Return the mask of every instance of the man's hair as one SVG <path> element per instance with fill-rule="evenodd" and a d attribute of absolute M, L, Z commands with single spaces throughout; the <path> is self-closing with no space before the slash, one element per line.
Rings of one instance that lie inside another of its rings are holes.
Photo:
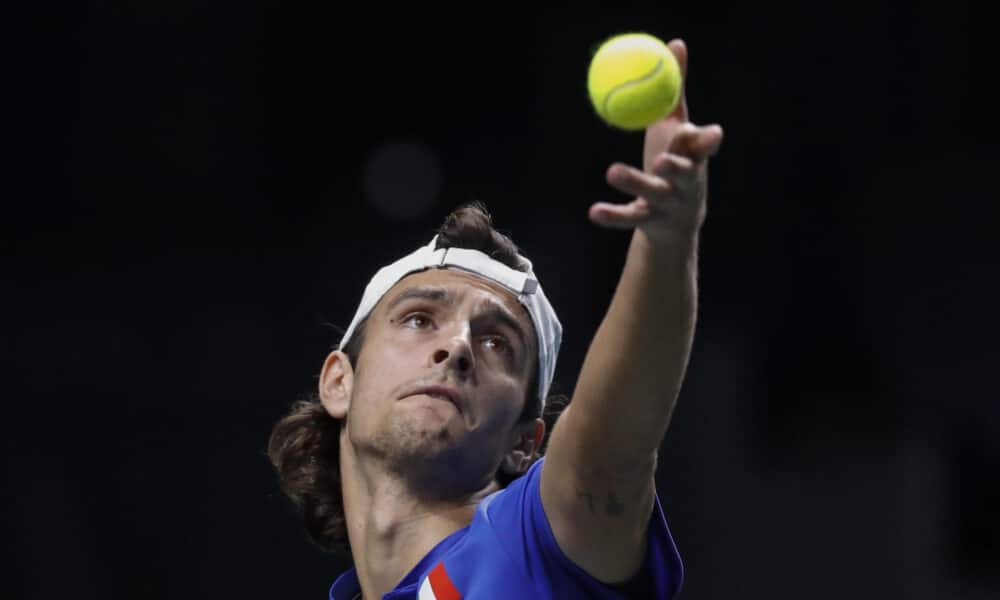
<path fill-rule="evenodd" d="M 339 437 L 343 422 L 330 416 L 322 405 L 317 393 L 313 392 L 305 399 L 294 402 L 289 413 L 276 423 L 269 440 L 268 455 L 278 474 L 282 489 L 301 511 L 309 537 L 323 550 L 350 557 L 350 549 L 344 511 L 339 460 Z M 472 203 L 463 206 L 448 215 L 438 231 L 437 248 L 452 247 L 475 249 L 512 268 L 523 271 L 527 269 L 518 260 L 519 250 L 510 238 L 493 228 L 491 216 L 481 203 Z M 536 361 L 519 423 L 529 422 L 541 416 L 546 423 L 546 431 L 537 455 L 544 454 L 552 428 L 568 401 L 565 395 L 550 395 L 546 401 L 543 415 L 536 397 L 538 366 Z M 366 321 L 362 321 L 348 344 L 342 349 L 356 368 L 365 337 Z M 499 469 L 495 476 L 499 486 L 505 487 L 518 477 Z"/>

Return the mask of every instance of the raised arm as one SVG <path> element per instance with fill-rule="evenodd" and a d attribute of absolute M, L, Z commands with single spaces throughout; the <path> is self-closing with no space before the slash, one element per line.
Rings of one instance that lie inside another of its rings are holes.
<path fill-rule="evenodd" d="M 617 162 L 608 169 L 607 180 L 611 186 L 636 197 L 627 204 L 595 203 L 589 210 L 591 220 L 601 226 L 634 230 L 622 275 L 607 313 L 589 348 L 570 404 L 552 432 L 541 479 L 542 502 L 560 547 L 575 563 L 603 582 L 625 581 L 638 570 L 645 552 L 646 532 L 655 491 L 654 475 L 657 451 L 668 426 L 688 362 L 695 325 L 697 298 L 697 259 L 699 231 L 706 215 L 707 162 L 722 142 L 722 129 L 716 125 L 698 127 L 690 122 L 684 96 L 675 112 L 646 130 L 643 171 Z M 684 86 L 687 82 L 687 51 L 682 41 L 668 43 L 682 67 Z"/>

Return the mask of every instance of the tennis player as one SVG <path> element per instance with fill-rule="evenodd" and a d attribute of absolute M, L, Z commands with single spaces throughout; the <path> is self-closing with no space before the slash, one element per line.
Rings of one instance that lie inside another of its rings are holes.
<path fill-rule="evenodd" d="M 598 226 L 632 230 L 626 262 L 610 306 L 589 347 L 570 403 L 556 401 L 549 397 L 563 327 L 544 292 L 543 279 L 510 239 L 496 231 L 483 206 L 465 206 L 451 214 L 430 242 L 377 271 L 365 289 L 359 306 L 337 349 L 324 360 L 315 397 L 298 403 L 273 429 L 268 451 L 286 492 L 301 507 L 308 533 L 321 547 L 349 556 L 354 566 L 335 579 L 329 595 L 332 600 L 411 598 L 446 600 L 510 598 L 672 598 L 682 582 L 682 564 L 657 497 L 654 479 L 658 451 L 682 385 L 695 329 L 699 233 L 706 215 L 707 163 L 722 143 L 721 127 L 692 125 L 684 97 L 675 112 L 646 130 L 643 169 L 616 163 L 606 172 L 609 185 L 635 198 L 623 204 L 595 203 L 588 216 Z M 673 40 L 671 46 L 686 76 L 687 53 L 683 41 Z"/>

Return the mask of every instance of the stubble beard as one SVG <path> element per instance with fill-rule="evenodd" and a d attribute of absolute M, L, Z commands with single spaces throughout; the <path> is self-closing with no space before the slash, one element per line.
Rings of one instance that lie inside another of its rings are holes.
<path fill-rule="evenodd" d="M 395 418 L 390 420 L 377 430 L 370 440 L 369 448 L 387 472 L 407 482 L 409 487 L 423 497 L 435 500 L 455 499 L 478 491 L 484 484 L 476 466 L 469 464 L 469 459 L 477 453 L 476 449 L 462 447 L 445 425 L 429 429 L 413 419 Z"/>

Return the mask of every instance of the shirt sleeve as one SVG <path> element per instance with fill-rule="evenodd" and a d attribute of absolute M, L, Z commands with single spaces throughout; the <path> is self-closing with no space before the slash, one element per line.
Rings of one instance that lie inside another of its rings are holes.
<path fill-rule="evenodd" d="M 629 591 L 637 586 L 647 586 L 652 592 L 647 598 L 672 599 L 680 589 L 683 576 L 682 563 L 667 525 L 658 496 L 654 496 L 654 504 L 649 523 L 647 551 L 642 567 L 637 577 L 626 585 L 608 585 L 594 578 L 565 555 L 557 543 L 542 505 L 539 484 L 544 457 L 531 466 L 526 474 L 513 482 L 505 489 L 491 496 L 481 505 L 480 510 L 509 556 L 526 574 L 532 582 L 539 597 L 585 597 L 619 599 L 630 597 Z"/>

